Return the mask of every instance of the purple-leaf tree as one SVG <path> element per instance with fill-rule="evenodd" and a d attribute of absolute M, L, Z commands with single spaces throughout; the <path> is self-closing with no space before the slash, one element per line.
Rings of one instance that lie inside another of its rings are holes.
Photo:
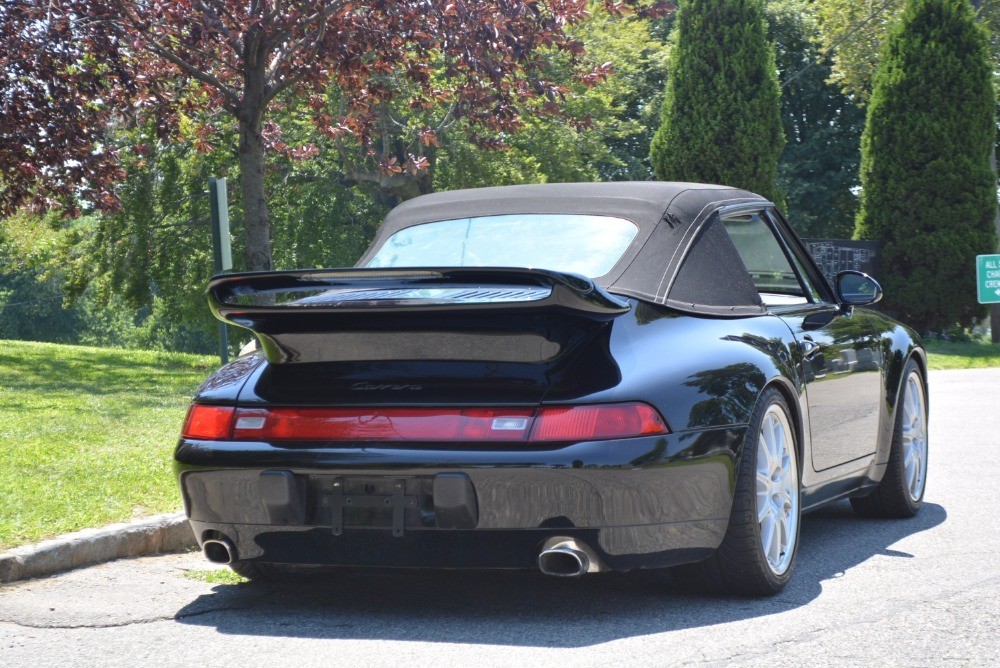
<path fill-rule="evenodd" d="M 317 131 L 331 146 L 347 140 L 363 148 L 364 164 L 345 163 L 345 182 L 370 182 L 401 197 L 413 196 L 412 182 L 430 163 L 419 147 L 434 147 L 440 127 L 421 128 L 415 150 L 403 156 L 385 149 L 385 107 L 402 104 L 414 109 L 445 107 L 442 124 L 461 119 L 485 145 L 520 127 L 524 103 L 538 98 L 556 107 L 566 91 L 543 76 L 544 54 L 551 48 L 569 53 L 586 82 L 605 75 L 582 66 L 583 46 L 567 34 L 564 27 L 587 16 L 588 0 L 8 0 L 0 6 L 0 174 L 0 216 L 26 204 L 47 208 L 84 202 L 105 210 L 117 206 L 113 185 L 122 178 L 117 155 L 106 134 L 109 128 L 155 119 L 162 138 L 170 138 L 182 117 L 198 119 L 209 150 L 214 129 L 227 118 L 237 126 L 248 270 L 271 269 L 271 249 L 264 176 L 266 151 L 281 151 L 296 159 L 315 154 L 316 145 L 286 146 L 280 141 L 281 129 L 267 113 L 284 100 L 301 101 Z M 674 6 L 662 0 L 602 0 L 604 11 L 664 14 Z M 328 90 L 338 90 L 338 106 L 330 109 Z"/>

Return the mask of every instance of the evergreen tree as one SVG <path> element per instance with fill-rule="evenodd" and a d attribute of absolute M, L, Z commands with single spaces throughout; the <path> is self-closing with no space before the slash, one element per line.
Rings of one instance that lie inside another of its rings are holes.
<path fill-rule="evenodd" d="M 678 10 L 674 32 L 676 36 L 662 111 L 662 123 L 651 144 L 651 159 L 655 173 L 660 179 L 709 182 L 741 187 L 773 199 L 778 160 L 784 143 L 774 49 L 767 39 L 764 9 L 761 0 L 689 0 Z"/>
<path fill-rule="evenodd" d="M 857 238 L 883 241 L 880 278 L 886 291 L 886 307 L 923 332 L 941 331 L 956 324 L 968 326 L 984 312 L 975 299 L 975 255 L 993 252 L 996 246 L 994 226 L 996 183 L 990 164 L 994 133 L 994 99 L 987 37 L 966 0 L 910 0 L 896 26 L 891 30 L 881 53 L 863 137 L 861 170 L 862 202 L 855 232 Z"/>

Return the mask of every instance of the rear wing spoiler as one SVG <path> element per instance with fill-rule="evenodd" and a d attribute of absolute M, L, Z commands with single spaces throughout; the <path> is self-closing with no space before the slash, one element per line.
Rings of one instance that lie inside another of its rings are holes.
<path fill-rule="evenodd" d="M 607 292 L 587 277 L 539 269 L 503 268 L 407 268 L 403 269 L 349 268 L 227 274 L 213 277 L 208 286 L 209 305 L 216 317 L 225 322 L 249 329 L 259 334 L 336 331 L 349 323 L 372 318 L 385 319 L 396 315 L 411 314 L 421 319 L 473 315 L 528 315 L 545 312 L 593 322 L 608 321 L 630 309 L 628 302 Z M 407 329 L 406 324 L 400 320 L 399 329 Z"/>

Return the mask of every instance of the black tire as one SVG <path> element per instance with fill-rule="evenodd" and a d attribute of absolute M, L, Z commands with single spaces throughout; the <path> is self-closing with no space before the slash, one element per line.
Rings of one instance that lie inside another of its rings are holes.
<path fill-rule="evenodd" d="M 904 519 L 915 516 L 922 505 L 927 476 L 927 401 L 923 376 L 918 365 L 911 358 L 904 369 L 903 380 L 897 398 L 895 422 L 890 452 L 885 472 L 878 486 L 870 493 L 864 496 L 849 499 L 856 514 L 863 517 Z M 922 469 L 917 491 L 913 493 L 906 469 L 907 446 L 904 442 L 904 420 L 906 395 L 911 381 L 915 383 L 921 416 L 924 443 Z"/>
<path fill-rule="evenodd" d="M 713 556 L 702 562 L 674 567 L 672 573 L 675 582 L 681 586 L 698 588 L 723 593 L 757 596 L 773 595 L 781 591 L 791 577 L 798 548 L 801 515 L 799 458 L 794 429 L 791 425 L 791 412 L 781 392 L 771 387 L 762 394 L 752 415 L 741 450 L 733 504 L 727 531 L 720 546 Z M 780 408 L 787 420 L 791 457 L 790 467 L 794 472 L 794 498 L 789 513 L 791 532 L 791 557 L 784 558 L 787 551 L 780 553 L 783 566 L 778 573 L 770 564 L 764 550 L 758 513 L 757 494 L 757 476 L 758 444 L 764 419 L 773 407 Z"/>

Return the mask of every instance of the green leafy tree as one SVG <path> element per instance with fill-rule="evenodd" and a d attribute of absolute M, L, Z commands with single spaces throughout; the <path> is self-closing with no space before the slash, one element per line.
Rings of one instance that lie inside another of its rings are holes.
<path fill-rule="evenodd" d="M 789 220 L 800 235 L 827 238 L 851 238 L 858 207 L 860 139 L 864 124 L 864 112 L 853 97 L 843 93 L 838 86 L 829 81 L 832 71 L 832 59 L 821 54 L 817 43 L 820 33 L 811 3 L 806 0 L 772 0 L 767 7 L 770 39 L 775 43 L 780 77 L 785 84 L 782 94 L 782 119 L 787 142 L 779 162 L 777 185 L 785 201 Z"/>
<path fill-rule="evenodd" d="M 648 149 L 659 124 L 659 112 L 664 90 L 669 48 L 656 33 L 656 24 L 670 18 L 650 19 L 633 16 L 619 21 L 605 14 L 595 13 L 590 20 L 581 23 L 572 33 L 586 44 L 589 56 L 598 63 L 611 62 L 614 70 L 605 82 L 587 90 L 588 94 L 603 97 L 607 111 L 600 135 L 609 152 L 596 162 L 600 180 L 647 180 L 654 177 Z"/>
<path fill-rule="evenodd" d="M 70 343 L 75 342 L 75 332 L 79 325 L 79 314 L 62 309 L 63 294 L 60 289 L 61 277 L 53 274 L 51 260 L 59 248 L 62 235 L 58 216 L 39 216 L 20 211 L 0 221 L 0 339 L 20 339 Z"/>
<path fill-rule="evenodd" d="M 651 142 L 651 160 L 657 177 L 664 180 L 702 181 L 741 187 L 774 199 L 778 160 L 784 144 L 781 121 L 779 85 L 777 81 L 774 48 L 768 40 L 763 3 L 758 0 L 691 0 L 677 11 L 675 39 L 662 113 L 662 124 Z"/>
<path fill-rule="evenodd" d="M 122 116 L 156 123 L 160 138 L 174 135 L 182 116 L 197 117 L 206 143 L 211 133 L 236 131 L 242 195 L 245 263 L 249 270 L 273 268 L 265 167 L 268 153 L 316 152 L 316 145 L 293 147 L 283 140 L 274 112 L 291 99 L 309 101 L 299 109 L 325 138 L 362 147 L 364 159 L 345 169 L 344 179 L 371 184 L 402 198 L 419 195 L 421 173 L 433 160 L 420 149 L 408 152 L 405 145 L 429 147 L 452 120 L 460 118 L 489 138 L 521 128 L 521 107 L 534 99 L 546 99 L 557 112 L 562 91 L 539 75 L 543 52 L 556 48 L 577 61 L 584 50 L 564 29 L 588 16 L 587 2 L 555 0 L 454 2 L 439 0 L 382 0 L 358 3 L 347 0 L 156 0 L 20 0 L 0 4 L 0 163 L 0 212 L 9 213 L 28 201 L 44 205 L 46 197 L 71 203 L 81 197 L 106 210 L 118 205 L 111 188 L 121 175 L 117 152 L 102 142 L 102 129 Z M 391 111 L 400 105 L 445 109 L 441 124 L 397 133 Z M 671 10 L 662 0 L 601 0 L 598 4 L 616 15 L 628 10 L 652 17 Z M 341 92 L 341 104 L 333 110 L 325 104 L 324 93 L 332 87 Z M 449 85 L 438 88 L 430 74 L 439 65 Z"/>
<path fill-rule="evenodd" d="M 822 28 L 817 38 L 824 51 L 830 53 L 833 60 L 830 80 L 848 94 L 853 96 L 863 103 L 867 101 L 871 93 L 873 77 L 877 67 L 880 50 L 890 29 L 897 21 L 907 0 L 814 0 L 815 10 Z"/>
<path fill-rule="evenodd" d="M 973 291 L 975 255 L 995 250 L 996 181 L 990 163 L 995 132 L 992 75 L 987 36 L 966 0 L 910 0 L 897 25 L 890 31 L 880 57 L 862 143 L 862 204 L 856 227 L 856 238 L 883 241 L 881 264 L 887 307 L 922 331 L 940 331 L 955 324 L 969 325 L 983 312 Z"/>
<path fill-rule="evenodd" d="M 547 54 L 546 76 L 565 90 L 567 95 L 559 114 L 545 113 L 541 107 L 525 114 L 525 125 L 519 132 L 508 136 L 503 150 L 485 150 L 461 131 L 442 134 L 433 183 L 434 190 L 526 183 L 608 180 L 646 180 L 652 177 L 648 147 L 657 124 L 658 101 L 662 94 L 667 46 L 653 34 L 654 21 L 644 17 L 632 16 L 617 18 L 595 11 L 588 19 L 570 28 L 570 34 L 586 45 L 587 55 L 603 77 L 582 82 L 573 73 L 572 64 L 556 50 Z"/>
<path fill-rule="evenodd" d="M 403 160 L 423 128 L 435 128 L 434 141 L 419 145 L 433 160 L 421 170 L 387 179 L 393 187 L 358 176 L 371 157 L 365 147 L 347 137 L 332 139 L 318 134 L 313 121 L 315 99 L 286 98 L 272 113 L 269 140 L 285 149 L 268 153 L 264 174 L 270 204 L 269 221 L 275 268 L 352 265 L 361 254 L 390 206 L 411 191 L 532 182 L 594 180 L 616 171 L 633 178 L 648 178 L 649 168 L 634 148 L 650 130 L 637 96 L 655 96 L 664 46 L 650 35 L 651 20 L 639 16 L 615 17 L 598 11 L 568 29 L 574 38 L 588 45 L 587 58 L 597 76 L 582 80 L 575 60 L 556 48 L 542 51 L 541 73 L 566 95 L 555 114 L 547 98 L 527 102 L 522 129 L 505 137 L 506 146 L 477 139 L 474 125 L 462 118 L 447 123 L 447 108 L 384 104 L 379 111 L 387 119 L 385 151 Z M 86 331 L 77 332 L 87 343 L 162 346 L 167 342 L 191 351 L 211 351 L 216 327 L 205 306 L 203 290 L 212 268 L 207 182 L 210 176 L 229 177 L 234 256 L 239 269 L 245 242 L 244 209 L 235 187 L 241 177 L 234 130 L 204 131 L 209 123 L 194 112 L 177 120 L 177 132 L 166 140 L 152 124 L 112 128 L 124 177 L 114 188 L 114 198 L 122 204 L 118 211 L 97 216 L 76 231 L 74 244 L 66 244 L 61 264 L 67 269 L 66 288 L 78 303 Z M 320 103 L 334 111 L 342 104 L 342 91 L 331 85 Z M 442 88 L 448 85 L 443 66 L 429 74 Z"/>

